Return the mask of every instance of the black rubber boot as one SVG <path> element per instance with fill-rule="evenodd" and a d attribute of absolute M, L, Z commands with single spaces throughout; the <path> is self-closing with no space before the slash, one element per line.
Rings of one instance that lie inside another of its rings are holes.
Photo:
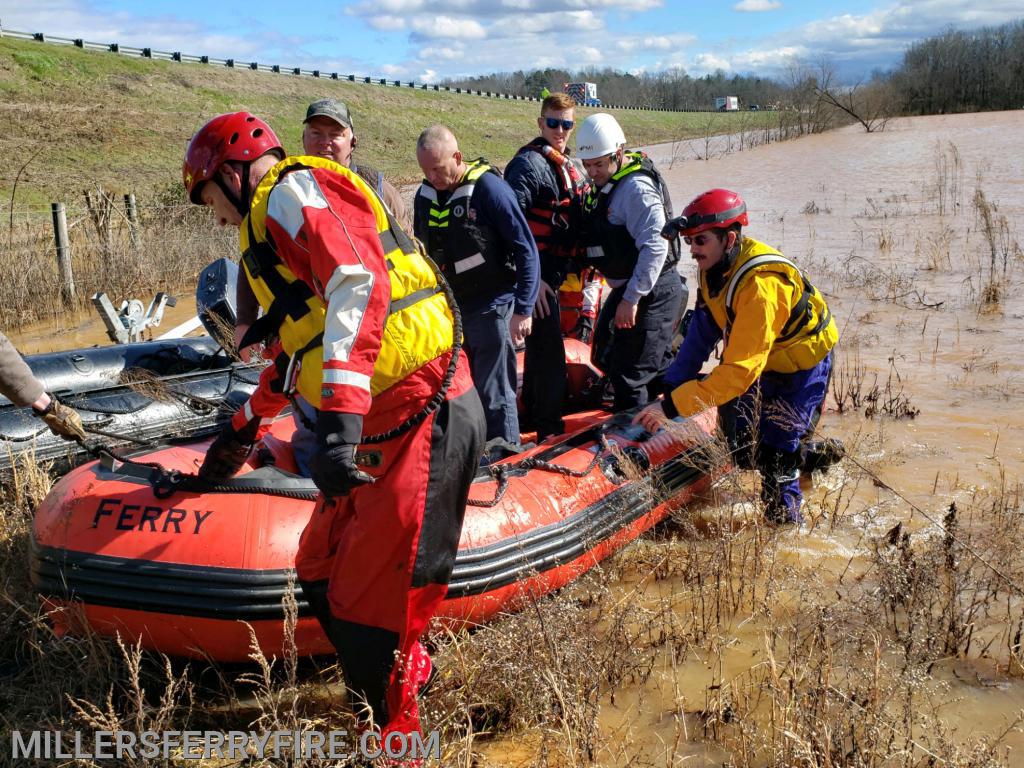
<path fill-rule="evenodd" d="M 811 440 L 801 443 L 801 469 L 808 472 L 825 469 L 839 462 L 845 455 L 845 447 L 841 440 L 834 438 L 825 438 L 820 440 Z"/>
<path fill-rule="evenodd" d="M 299 581 L 302 594 L 306 600 L 325 634 L 330 640 L 330 623 L 331 619 L 329 601 L 327 594 L 329 581 L 325 579 L 320 581 L 311 582 L 307 581 Z"/>

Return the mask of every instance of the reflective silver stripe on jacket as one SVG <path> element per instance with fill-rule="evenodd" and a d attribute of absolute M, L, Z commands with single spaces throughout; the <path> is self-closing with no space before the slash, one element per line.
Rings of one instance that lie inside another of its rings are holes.
<path fill-rule="evenodd" d="M 485 264 L 485 257 L 479 252 L 470 256 L 454 262 L 453 266 L 456 274 L 460 274 L 473 268 Z"/>

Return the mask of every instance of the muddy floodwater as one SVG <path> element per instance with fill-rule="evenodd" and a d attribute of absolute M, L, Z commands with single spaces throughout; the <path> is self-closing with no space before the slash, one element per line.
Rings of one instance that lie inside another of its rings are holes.
<path fill-rule="evenodd" d="M 936 534 L 951 501 L 965 507 L 979 490 L 1018 486 L 1024 461 L 1024 370 L 1024 294 L 1021 290 L 1024 211 L 1024 112 L 900 119 L 872 135 L 855 128 L 724 154 L 725 141 L 709 148 L 703 141 L 655 147 L 650 151 L 666 174 L 677 212 L 697 193 L 717 186 L 740 191 L 750 211 L 749 235 L 776 246 L 803 267 L 825 295 L 842 331 L 835 372 L 846 395 L 842 415 L 831 395 L 821 432 L 844 439 L 858 465 L 847 464 L 815 477 L 806 504 L 816 519 L 802 530 L 783 533 L 774 540 L 776 566 L 790 571 L 788 590 L 799 590 L 802 572 L 827 607 L 832 592 L 837 609 L 847 598 L 853 574 L 869 583 L 876 577 L 867 555 L 898 521 L 918 542 Z M 714 735 L 707 722 L 709 705 L 726 689 L 749 691 L 766 663 L 767 620 L 763 611 L 740 611 L 720 628 L 717 650 L 695 649 L 682 660 L 662 652 L 649 679 L 602 699 L 598 720 L 603 738 L 597 761 L 617 765 L 721 765 L 734 755 Z M 1011 727 L 1024 705 L 1024 681 L 1007 664 L 1005 648 L 1021 609 L 1013 597 L 1001 608 L 1012 620 L 987 619 L 968 655 L 952 653 L 928 665 L 913 707 L 928 707 L 954 743 L 997 736 L 1011 749 L 1008 765 L 1024 765 L 1024 737 Z M 537 765 L 537 737 L 488 744 L 486 755 L 493 765 Z M 725 489 L 685 513 L 698 521 L 747 514 L 732 490 Z M 642 604 L 693 588 L 666 580 L 645 588 L 624 570 L 621 597 Z M 912 759 L 884 764 L 917 765 L 926 748 L 904 743 Z M 775 619 L 803 603 L 780 598 L 771 612 Z M 867 414 L 863 395 L 875 387 L 881 412 Z M 763 705 L 747 713 L 763 727 L 771 715 Z M 827 518 L 839 496 L 845 516 L 836 524 Z M 694 266 L 685 257 L 681 270 L 694 285 Z M 696 608 L 681 598 L 680 611 Z M 886 714 L 899 721 L 898 706 Z"/>
<path fill-rule="evenodd" d="M 1024 410 L 1018 402 L 1024 388 L 1024 296 L 1020 289 L 1024 274 L 1019 242 L 1024 240 L 1024 157 L 1018 147 L 1024 138 L 1024 111 L 1014 112 L 914 118 L 892 121 L 883 132 L 868 134 L 856 127 L 725 155 L 706 161 L 687 159 L 703 149 L 703 143 L 660 148 L 674 202 L 679 210 L 698 192 L 717 186 L 740 191 L 750 211 L 749 235 L 776 246 L 800 264 L 827 297 L 841 329 L 839 365 L 851 369 L 857 359 L 883 387 L 891 373 L 919 416 L 884 425 L 887 452 L 892 459 L 879 467 L 904 492 L 930 500 L 935 479 L 982 476 L 999 464 L 1017 478 L 1024 460 Z M 982 298 L 994 262 L 983 219 L 973 202 L 978 189 L 991 206 L 996 250 L 994 266 L 1002 287 L 999 302 L 986 305 Z M 826 419 L 825 431 L 841 434 L 866 424 L 833 417 Z M 693 283 L 693 266 L 682 267 Z"/>

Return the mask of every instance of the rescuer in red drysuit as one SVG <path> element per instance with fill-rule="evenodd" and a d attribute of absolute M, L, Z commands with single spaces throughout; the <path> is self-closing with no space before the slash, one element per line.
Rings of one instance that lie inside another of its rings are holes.
<path fill-rule="evenodd" d="M 256 391 L 211 445 L 199 474 L 214 481 L 230 477 L 240 469 L 269 421 L 296 391 L 317 408 L 316 431 L 319 448 L 311 462 L 312 478 L 322 493 L 299 544 L 295 563 L 303 594 L 337 651 L 351 697 L 364 728 L 372 722 L 384 732 L 419 732 L 416 693 L 427 671 L 419 638 L 444 595 L 455 559 L 468 491 L 483 444 L 483 413 L 458 342 L 456 315 L 434 272 L 367 185 L 356 174 L 328 159 L 286 156 L 270 126 L 252 115 L 241 112 L 216 117 L 198 131 L 187 150 L 182 174 L 189 199 L 212 208 L 221 225 L 239 226 L 243 268 L 265 315 L 252 327 L 254 335 L 277 338 L 284 352 L 262 374 Z"/>

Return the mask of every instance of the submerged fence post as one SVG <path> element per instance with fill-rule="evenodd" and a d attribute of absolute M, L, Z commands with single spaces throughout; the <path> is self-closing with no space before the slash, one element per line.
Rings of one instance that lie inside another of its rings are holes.
<path fill-rule="evenodd" d="M 67 227 L 65 203 L 53 202 L 51 206 L 57 256 L 58 269 L 60 278 L 62 299 L 69 303 L 73 302 L 75 298 L 75 288 L 71 260 L 71 253 Z"/>
<path fill-rule="evenodd" d="M 134 193 L 129 193 L 124 195 L 124 202 L 127 219 L 129 227 L 129 234 L 132 246 L 137 251 L 139 247 L 138 221 L 136 201 Z"/>

